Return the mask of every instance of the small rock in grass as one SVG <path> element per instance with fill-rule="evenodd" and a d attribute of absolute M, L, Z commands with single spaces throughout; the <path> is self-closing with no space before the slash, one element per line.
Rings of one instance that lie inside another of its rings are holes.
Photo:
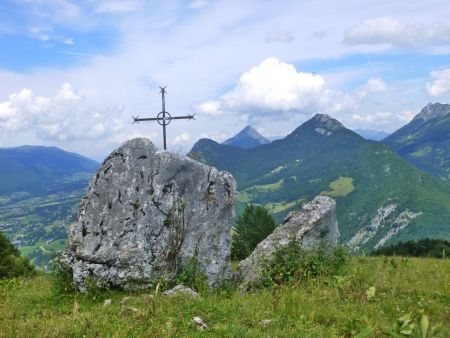
<path fill-rule="evenodd" d="M 270 325 L 273 321 L 272 319 L 263 319 L 265 320 L 261 320 L 260 323 L 261 326 L 266 327 Z"/>
<path fill-rule="evenodd" d="M 130 315 L 130 314 L 138 312 L 138 309 L 137 309 L 133 307 L 125 307 L 127 308 L 123 308 L 119 313 L 120 316 L 123 316 Z"/>
<path fill-rule="evenodd" d="M 120 302 L 121 305 L 124 305 L 130 301 L 132 297 L 128 296 L 126 297 L 124 297 Z"/>
<path fill-rule="evenodd" d="M 199 294 L 197 292 L 190 288 L 183 285 L 178 285 L 173 288 L 164 292 L 163 295 L 168 296 L 172 296 L 181 294 L 194 298 L 199 298 Z"/>
<path fill-rule="evenodd" d="M 112 302 L 111 299 L 105 299 L 103 305 L 105 307 L 109 306 L 109 304 L 110 306 Z"/>
<path fill-rule="evenodd" d="M 197 316 L 193 318 L 192 321 L 196 326 L 198 329 L 203 330 L 207 329 L 208 327 L 208 325 L 199 317 Z"/>

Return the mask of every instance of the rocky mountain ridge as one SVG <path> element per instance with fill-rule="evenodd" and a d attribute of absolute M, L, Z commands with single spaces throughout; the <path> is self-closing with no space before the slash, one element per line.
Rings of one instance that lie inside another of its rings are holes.
<path fill-rule="evenodd" d="M 335 198 L 338 206 L 337 210 L 341 233 L 341 241 L 356 251 L 371 250 L 375 247 L 401 240 L 415 239 L 427 237 L 450 238 L 450 233 L 446 220 L 450 219 L 450 190 L 446 185 L 413 167 L 383 144 L 367 140 L 346 128 L 338 121 L 326 115 L 317 115 L 304 123 L 283 139 L 251 149 L 240 149 L 219 144 L 211 140 L 203 139 L 197 142 L 190 152 L 190 156 L 203 162 L 232 173 L 238 184 L 238 211 L 247 202 L 262 204 L 272 211 L 279 221 L 290 211 L 297 208 L 319 194 Z"/>

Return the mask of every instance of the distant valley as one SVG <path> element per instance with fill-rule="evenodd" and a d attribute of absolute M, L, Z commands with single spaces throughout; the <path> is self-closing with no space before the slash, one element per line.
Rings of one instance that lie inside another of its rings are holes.
<path fill-rule="evenodd" d="M 33 259 L 36 265 L 46 265 L 51 257 L 64 248 L 67 238 L 67 226 L 76 220 L 78 204 L 90 178 L 99 165 L 94 161 L 74 153 L 67 152 L 54 147 L 25 146 L 13 148 L 0 148 L 0 224 L 0 231 L 6 234 L 23 253 Z"/>

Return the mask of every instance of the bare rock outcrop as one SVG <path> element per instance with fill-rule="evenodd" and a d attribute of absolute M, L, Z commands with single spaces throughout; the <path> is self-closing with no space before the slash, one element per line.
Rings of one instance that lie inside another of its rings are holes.
<path fill-rule="evenodd" d="M 101 167 L 92 178 L 86 194 L 80 202 L 78 222 L 70 228 L 68 246 L 63 255 L 63 262 L 72 269 L 74 285 L 81 291 L 85 291 L 87 279 L 90 275 L 98 286 L 117 286 L 128 289 L 149 287 L 158 278 L 171 278 L 178 270 L 181 262 L 191 257 L 196 257 L 211 287 L 230 277 L 230 230 L 233 223 L 236 185 L 232 175 L 183 156 L 176 155 L 167 151 L 160 151 L 147 139 L 139 138 L 128 141 L 106 158 Z"/>
<path fill-rule="evenodd" d="M 334 200 L 325 196 L 317 196 L 309 203 L 303 206 L 302 210 L 290 212 L 281 224 L 275 229 L 273 233 L 260 243 L 257 246 L 250 256 L 239 263 L 237 274 L 237 278 L 242 288 L 247 288 L 261 279 L 263 271 L 263 262 L 271 259 L 276 251 L 280 247 L 287 246 L 293 239 L 303 248 L 311 250 L 316 250 L 321 247 L 331 248 L 336 246 L 339 235 L 338 225 L 336 217 L 336 204 Z"/>

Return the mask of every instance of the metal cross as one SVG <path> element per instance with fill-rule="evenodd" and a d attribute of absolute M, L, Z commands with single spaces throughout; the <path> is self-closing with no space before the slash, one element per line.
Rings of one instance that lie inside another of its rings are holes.
<path fill-rule="evenodd" d="M 183 116 L 178 116 L 172 117 L 165 109 L 165 94 L 167 94 L 165 87 L 159 87 L 160 89 L 160 93 L 162 96 L 162 111 L 158 114 L 156 118 L 139 118 L 139 116 L 135 117 L 133 116 L 134 122 L 133 120 L 133 125 L 134 123 L 138 123 L 144 121 L 157 121 L 163 128 L 163 132 L 164 150 L 166 150 L 166 127 L 171 121 L 172 120 L 180 119 L 195 120 L 194 116 L 196 114 Z"/>

